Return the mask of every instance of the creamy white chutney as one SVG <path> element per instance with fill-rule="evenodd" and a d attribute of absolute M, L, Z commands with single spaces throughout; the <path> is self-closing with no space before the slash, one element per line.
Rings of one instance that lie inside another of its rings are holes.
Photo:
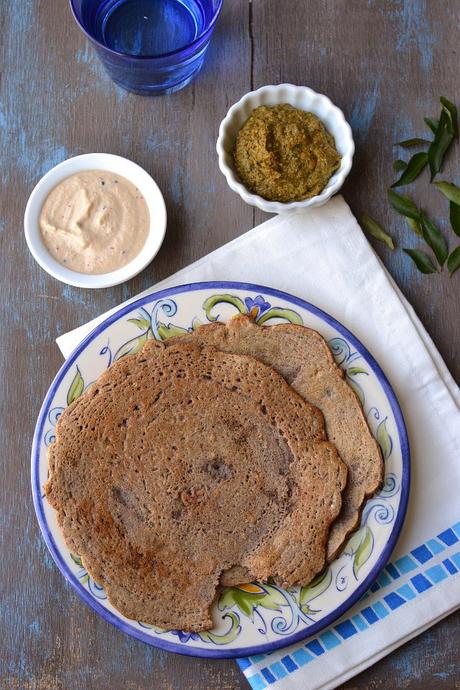
<path fill-rule="evenodd" d="M 64 179 L 49 193 L 41 209 L 39 220 L 40 233 L 46 249 L 60 264 L 73 271 L 88 274 L 102 274 L 111 272 L 124 266 L 134 259 L 141 251 L 149 234 L 150 216 L 146 201 L 136 186 L 124 177 L 109 171 L 89 170 L 79 172 Z"/>

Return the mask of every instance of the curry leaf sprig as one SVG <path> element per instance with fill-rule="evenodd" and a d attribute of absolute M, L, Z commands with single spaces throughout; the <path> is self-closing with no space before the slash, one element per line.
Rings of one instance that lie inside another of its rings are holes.
<path fill-rule="evenodd" d="M 398 142 L 397 146 L 404 148 L 421 147 L 427 147 L 427 151 L 415 153 L 408 162 L 398 161 L 398 167 L 397 172 L 402 171 L 401 176 L 391 187 L 403 186 L 414 182 L 428 164 L 429 166 L 432 180 L 441 171 L 445 156 L 454 139 L 458 137 L 458 115 L 456 106 L 446 98 L 441 95 L 440 100 L 442 108 L 438 121 L 431 118 L 423 118 L 435 137 L 431 140 L 417 137 Z M 403 168 L 402 163 L 406 163 Z"/>
<path fill-rule="evenodd" d="M 440 268 L 442 268 L 446 261 L 448 256 L 448 246 L 444 236 L 436 225 L 428 216 L 423 209 L 418 208 L 414 202 L 407 196 L 400 195 L 391 188 L 388 191 L 388 199 L 390 204 L 400 215 L 404 216 L 413 232 L 424 239 L 433 252 Z M 419 270 L 425 274 L 438 272 L 432 260 L 426 253 L 416 249 L 403 248 L 403 251 L 410 256 Z"/>
<path fill-rule="evenodd" d="M 390 188 L 388 191 L 388 199 L 391 205 L 399 214 L 404 216 L 408 222 L 409 226 L 417 235 L 422 237 L 428 245 L 434 252 L 440 266 L 444 264 L 447 257 L 447 243 L 443 235 L 423 210 L 418 208 L 414 202 L 407 196 L 400 195 Z"/>
<path fill-rule="evenodd" d="M 436 261 L 424 251 L 417 249 L 403 248 L 404 252 L 411 258 L 418 270 L 425 274 L 438 273 L 437 264 L 441 270 L 446 263 L 450 277 L 460 266 L 460 244 L 449 255 L 448 244 L 444 235 L 424 210 L 418 207 L 409 196 L 398 193 L 394 188 L 407 185 L 415 181 L 428 165 L 431 175 L 430 182 L 441 171 L 446 154 L 454 139 L 459 138 L 457 107 L 445 97 L 440 97 L 442 109 L 438 120 L 427 117 L 423 119 L 435 136 L 432 140 L 416 137 L 402 141 L 396 144 L 406 150 L 415 147 L 424 147 L 428 150 L 416 153 L 407 161 L 398 159 L 393 162 L 393 170 L 400 175 L 388 191 L 388 200 L 393 209 L 405 218 L 411 230 L 425 241 L 426 245 L 432 250 Z M 460 237 L 460 189 L 453 183 L 444 180 L 433 182 L 449 201 L 449 218 L 452 229 L 456 235 Z M 360 220 L 367 233 L 379 240 L 385 242 L 390 249 L 394 249 L 394 243 L 392 239 L 378 223 L 365 213 Z"/>

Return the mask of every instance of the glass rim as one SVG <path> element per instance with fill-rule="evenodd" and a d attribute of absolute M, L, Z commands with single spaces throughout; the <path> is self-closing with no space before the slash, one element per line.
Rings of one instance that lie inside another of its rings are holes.
<path fill-rule="evenodd" d="M 84 26 L 77 15 L 75 7 L 75 0 L 69 0 L 71 11 L 76 22 L 87 38 L 98 46 L 117 56 L 137 60 L 151 60 L 167 58 L 177 55 L 195 46 L 213 29 L 220 14 L 223 4 L 223 0 L 217 0 L 217 7 L 213 17 L 207 28 L 203 31 L 191 42 L 173 51 L 151 55 L 137 55 L 126 53 L 112 49 L 91 35 Z"/>

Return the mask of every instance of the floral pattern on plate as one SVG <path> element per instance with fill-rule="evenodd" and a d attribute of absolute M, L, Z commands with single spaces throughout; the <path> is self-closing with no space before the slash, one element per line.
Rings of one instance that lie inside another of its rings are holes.
<path fill-rule="evenodd" d="M 32 456 L 34 500 L 41 528 L 52 554 L 60 568 L 82 597 L 105 618 L 123 630 L 147 642 L 173 651 L 202 656 L 236 656 L 265 652 L 294 642 L 318 631 L 340 616 L 362 595 L 388 559 L 402 523 L 407 500 L 409 476 L 409 455 L 404 423 L 396 400 L 381 370 L 363 346 L 341 325 L 315 307 L 296 298 L 268 288 L 246 285 L 221 283 L 180 286 L 149 296 L 126 307 L 96 328 L 65 363 L 48 393 L 38 421 Z M 103 590 L 87 573 L 78 555 L 68 552 L 56 523 L 55 513 L 46 500 L 42 488 L 47 476 L 47 447 L 53 442 L 56 423 L 65 406 L 72 402 L 112 363 L 124 356 L 138 352 L 149 338 L 161 340 L 195 330 L 198 325 L 218 320 L 225 321 L 237 313 L 248 314 L 259 324 L 289 322 L 315 328 L 326 338 L 337 362 L 344 370 L 348 381 L 360 399 L 372 430 L 381 447 L 385 462 L 385 481 L 383 489 L 365 505 L 359 530 L 352 535 L 339 558 L 307 586 L 284 590 L 271 583 L 251 583 L 221 590 L 213 608 L 214 630 L 200 633 L 168 631 L 141 622 L 127 620 L 112 607 Z"/>

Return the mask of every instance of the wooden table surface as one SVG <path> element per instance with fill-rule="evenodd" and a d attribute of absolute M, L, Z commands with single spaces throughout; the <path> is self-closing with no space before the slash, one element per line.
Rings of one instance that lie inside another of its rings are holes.
<path fill-rule="evenodd" d="M 144 98 L 126 94 L 111 83 L 75 25 L 65 0 L 23 0 L 0 3 L 1 46 L 0 157 L 1 326 L 1 436 L 2 480 L 0 487 L 0 689 L 9 690 L 226 689 L 248 687 L 235 662 L 191 659 L 159 651 L 125 636 L 100 618 L 79 600 L 51 561 L 35 520 L 29 483 L 29 454 L 34 425 L 43 396 L 62 361 L 54 337 L 128 298 L 264 220 L 265 215 L 245 205 L 228 187 L 219 170 L 214 149 L 218 126 L 229 106 L 253 87 L 284 81 L 307 85 L 330 96 L 353 126 L 357 150 L 354 166 L 343 191 L 355 214 L 367 210 L 390 230 L 400 245 L 415 246 L 414 238 L 386 202 L 386 189 L 392 179 L 393 141 L 425 133 L 422 115 L 438 115 L 441 93 L 460 103 L 458 72 L 458 0 L 288 0 L 226 0 L 202 74 L 190 87 L 170 97 Z M 40 269 L 28 253 L 22 230 L 24 206 L 34 185 L 47 170 L 69 156 L 94 151 L 112 152 L 135 160 L 152 174 L 165 194 L 169 217 L 166 241 L 152 265 L 126 285 L 99 291 L 86 291 L 63 286 Z M 349 689 L 425 688 L 430 690 L 460 688 L 459 651 L 459 615 L 453 615 L 345 685 Z M 446 275 L 420 276 L 400 250 L 393 253 L 374 241 L 377 251 L 416 310 L 458 382 L 460 375 L 460 271 L 451 281 Z M 446 204 L 424 179 L 415 186 L 415 195 L 444 225 Z M 450 155 L 446 174 L 459 183 L 458 148 Z"/>

